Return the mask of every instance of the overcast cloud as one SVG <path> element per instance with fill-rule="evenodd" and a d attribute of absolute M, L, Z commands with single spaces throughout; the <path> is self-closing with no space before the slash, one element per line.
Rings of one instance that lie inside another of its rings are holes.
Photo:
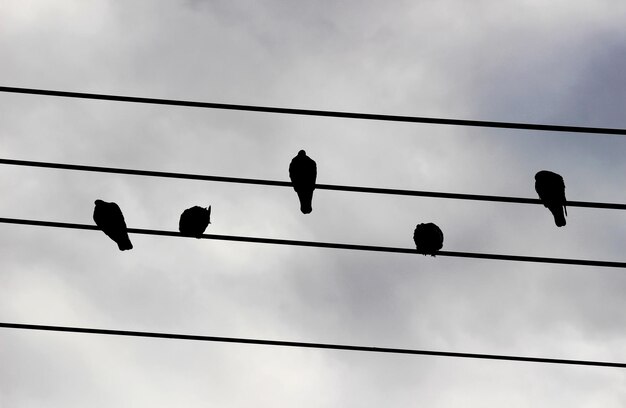
<path fill-rule="evenodd" d="M 5 0 L 0 5 L 0 85 L 231 103 L 471 119 L 626 128 L 626 3 L 620 0 L 568 1 L 319 1 L 133 0 L 128 2 L 63 0 L 53 2 Z M 626 274 L 618 269 L 516 263 L 355 252 L 132 235 L 134 250 L 121 253 L 103 233 L 0 224 L 0 321 L 240 337 L 626 362 Z M 626 141 L 618 136 L 516 131 L 304 117 L 0 94 L 0 157 L 203 174 L 287 180 L 289 161 L 302 148 L 317 162 L 319 183 L 535 197 L 533 174 L 544 168 L 564 175 L 568 200 L 625 202 Z M 0 407 L 410 407 L 626 407 L 626 373 L 615 369 L 297 349 L 0 330 Z M 315 191 L 312 215 L 301 215 L 296 194 L 291 189 L 1 166 L 0 171 L 0 216 L 91 224 L 94 199 L 118 202 L 130 227 L 176 230 L 180 212 L 193 205 L 213 205 L 210 233 L 390 246 L 412 247 L 412 230 L 418 222 L 436 222 L 445 234 L 444 249 L 450 250 L 625 261 L 626 217 L 617 211 L 570 208 L 567 227 L 556 228 L 547 209 L 535 206 Z"/>

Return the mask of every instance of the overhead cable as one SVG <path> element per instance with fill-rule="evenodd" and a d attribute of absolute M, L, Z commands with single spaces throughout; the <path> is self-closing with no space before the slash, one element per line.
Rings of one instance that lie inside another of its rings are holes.
<path fill-rule="evenodd" d="M 424 350 L 365 346 L 303 342 L 257 339 L 251 338 L 224 337 L 151 332 L 72 327 L 44 325 L 24 324 L 0 322 L 0 328 L 76 333 L 134 337 L 184 340 L 257 345 L 304 348 L 381 353 L 419 355 L 460 358 L 541 363 L 603 367 L 620 368 L 626 368 L 626 363 L 599 361 L 564 359 L 520 356 L 470 353 Z"/>
<path fill-rule="evenodd" d="M 155 171 L 107 167 L 33 161 L 6 159 L 0 158 L 0 164 L 79 171 L 107 173 L 167 178 L 171 178 L 245 184 L 287 187 L 292 187 L 292 182 L 283 181 L 217 176 Z M 390 195 L 413 196 L 481 201 L 530 204 L 542 204 L 539 199 L 516 197 L 440 192 L 366 187 L 337 185 L 327 184 L 316 184 L 315 188 L 319 190 L 327 190 L 366 193 Z M 567 207 L 579 207 L 605 209 L 626 210 L 626 204 L 577 201 L 567 201 Z"/>
<path fill-rule="evenodd" d="M 212 234 L 203 234 L 200 238 L 215 240 L 295 246 L 350 250 L 420 255 L 415 249 L 405 248 L 362 245 L 323 242 L 292 240 Z M 621 268 L 626 268 L 626 262 L 603 261 L 579 259 L 553 258 L 526 256 L 448 251 L 437 251 L 437 256 L 511 261 L 541 263 L 573 265 Z M 19 224 L 24 225 L 87 230 L 100 230 L 97 226 L 91 225 L 57 222 L 9 218 L 0 218 L 0 223 Z M 178 232 L 146 229 L 127 228 L 129 234 L 138 234 L 188 238 Z"/>
<path fill-rule="evenodd" d="M 86 99 L 149 104 L 177 106 L 216 109 L 284 114 L 343 118 L 398 122 L 405 122 L 479 127 L 559 132 L 590 133 L 599 134 L 626 135 L 626 129 L 618 128 L 607 128 L 540 124 L 456 119 L 362 113 L 335 111 L 288 108 L 204 102 L 141 97 L 89 93 L 15 87 L 0 86 L 0 92 Z"/>

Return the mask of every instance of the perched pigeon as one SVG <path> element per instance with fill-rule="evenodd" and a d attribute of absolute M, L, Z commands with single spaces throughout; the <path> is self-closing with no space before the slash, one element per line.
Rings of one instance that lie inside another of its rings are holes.
<path fill-rule="evenodd" d="M 546 170 L 541 170 L 535 176 L 535 189 L 544 206 L 550 210 L 554 217 L 555 222 L 558 227 L 566 226 L 565 216 L 567 216 L 564 179 L 560 175 Z"/>
<path fill-rule="evenodd" d="M 204 208 L 197 206 L 195 206 L 185 210 L 181 215 L 179 223 L 179 230 L 182 235 L 193 237 L 200 238 L 210 223 L 211 206 Z"/>
<path fill-rule="evenodd" d="M 127 227 L 122 212 L 117 204 L 113 202 L 109 203 L 101 200 L 96 200 L 93 218 L 97 226 L 109 237 L 118 244 L 119 249 L 123 251 L 132 249 L 133 247 L 127 232 Z"/>
<path fill-rule="evenodd" d="M 289 167 L 289 173 L 291 181 L 295 191 L 297 192 L 300 203 L 301 211 L 304 214 L 308 214 L 312 212 L 312 198 L 315 187 L 317 173 L 315 161 L 306 155 L 305 150 L 300 150 L 297 155 L 292 160 Z"/>
<path fill-rule="evenodd" d="M 433 223 L 423 223 L 417 225 L 415 229 L 413 238 L 418 252 L 425 255 L 435 256 L 436 252 L 442 248 L 444 238 L 441 229 Z"/>

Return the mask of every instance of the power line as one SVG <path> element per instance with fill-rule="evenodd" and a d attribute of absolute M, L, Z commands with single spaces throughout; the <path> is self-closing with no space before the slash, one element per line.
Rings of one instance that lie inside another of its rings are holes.
<path fill-rule="evenodd" d="M 68 170 L 120 174 L 166 178 L 170 178 L 233 183 L 288 187 L 293 187 L 290 182 L 283 181 L 243 178 L 190 174 L 118 168 L 32 161 L 5 159 L 0 158 L 0 164 Z M 413 196 L 481 201 L 529 204 L 542 204 L 540 200 L 531 198 L 468 194 L 411 190 L 366 187 L 323 184 L 317 184 L 315 189 L 390 195 Z M 567 201 L 567 207 L 579 207 L 605 209 L 626 210 L 626 204 L 577 201 Z"/>
<path fill-rule="evenodd" d="M 154 338 L 229 343 L 248 344 L 268 346 L 307 348 L 382 353 L 436 356 L 445 357 L 478 359 L 557 364 L 590 366 L 620 368 L 626 368 L 626 363 L 598 361 L 549 358 L 503 355 L 453 352 L 394 348 L 318 343 L 242 338 L 195 335 L 133 331 L 87 328 L 41 325 L 9 323 L 0 322 L 0 327 L 16 329 L 93 334 L 134 337 Z"/>
<path fill-rule="evenodd" d="M 288 108 L 218 103 L 178 100 L 127 96 L 63 91 L 1 86 L 0 92 L 27 94 L 74 98 L 163 105 L 230 110 L 313 116 L 332 117 L 369 120 L 434 124 L 495 128 L 531 130 L 542 131 L 626 135 L 626 129 L 554 125 L 522 123 L 455 119 L 377 114 Z"/>
<path fill-rule="evenodd" d="M 405 248 L 362 245 L 323 242 L 292 240 L 211 234 L 204 234 L 200 237 L 206 239 L 228 241 L 295 246 L 364 251 L 375 252 L 398 253 L 420 255 L 415 249 Z M 554 258 L 495 254 L 449 251 L 440 251 L 435 254 L 440 256 L 511 261 L 571 265 L 626 268 L 626 262 L 602 261 L 578 259 Z M 98 226 L 92 225 L 10 218 L 0 218 L 0 223 L 4 223 L 48 227 L 99 231 Z M 175 231 L 168 231 L 132 228 L 128 228 L 128 232 L 132 234 L 138 234 L 188 238 Z"/>

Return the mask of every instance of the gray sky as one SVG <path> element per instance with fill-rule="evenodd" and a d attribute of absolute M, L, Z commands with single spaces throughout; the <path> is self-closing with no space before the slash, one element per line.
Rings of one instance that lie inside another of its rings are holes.
<path fill-rule="evenodd" d="M 2 85 L 233 103 L 410 115 L 626 128 L 626 3 L 618 0 L 564 1 L 282 1 L 36 1 L 4 0 L 0 6 L 0 81 Z M 626 276 L 622 270 L 355 252 L 131 235 L 135 249 L 123 253 L 102 233 L 0 224 L 0 321 L 395 347 L 626 362 Z M 303 147 L 317 162 L 320 183 L 534 197 L 534 173 L 544 168 L 563 174 L 570 200 L 625 202 L 626 142 L 618 136 L 495 130 L 274 115 L 1 94 L 0 156 L 7 158 L 285 180 L 290 159 Z M 1 330 L 0 335 L 0 407 L 339 407 L 422 406 L 433 407 L 625 407 L 626 377 L 623 370 L 173 341 Z M 118 202 L 130 227 L 175 230 L 182 210 L 193 205 L 213 205 L 211 233 L 405 247 L 412 247 L 412 230 L 418 222 L 436 222 L 445 233 L 444 249 L 451 250 L 624 261 L 625 214 L 613 211 L 570 208 L 567 227 L 557 228 L 545 207 L 316 191 L 311 215 L 301 215 L 296 195 L 291 189 L 22 168 L 0 167 L 1 215 L 10 217 L 91 224 L 94 199 Z"/>

